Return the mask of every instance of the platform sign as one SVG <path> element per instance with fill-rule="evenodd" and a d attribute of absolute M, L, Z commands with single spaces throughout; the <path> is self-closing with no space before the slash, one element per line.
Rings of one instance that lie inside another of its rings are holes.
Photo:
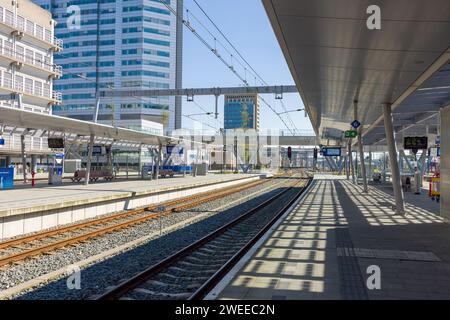
<path fill-rule="evenodd" d="M 345 138 L 355 138 L 357 135 L 357 131 L 355 130 L 348 130 L 346 131 L 345 132 Z"/>
<path fill-rule="evenodd" d="M 405 137 L 404 140 L 404 149 L 407 150 L 413 150 L 428 149 L 428 138 L 426 137 Z"/>
<path fill-rule="evenodd" d="M 351 124 L 352 127 L 356 129 L 360 127 L 361 123 L 357 120 L 354 120 Z"/>
<path fill-rule="evenodd" d="M 323 150 L 323 156 L 329 157 L 332 156 L 341 156 L 341 148 L 339 147 L 325 147 L 321 150 Z"/>
<path fill-rule="evenodd" d="M 166 153 L 170 155 L 171 155 L 175 146 L 173 145 L 167 145 L 166 148 Z"/>
<path fill-rule="evenodd" d="M 4 146 L 5 145 L 5 141 L 4 138 L 0 137 L 0 146 Z"/>
<path fill-rule="evenodd" d="M 431 147 L 430 150 L 429 155 L 434 158 L 440 156 L 440 147 Z"/>

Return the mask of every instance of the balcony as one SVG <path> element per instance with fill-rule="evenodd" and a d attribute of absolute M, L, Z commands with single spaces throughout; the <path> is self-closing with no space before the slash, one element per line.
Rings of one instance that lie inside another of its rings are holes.
<path fill-rule="evenodd" d="M 0 78 L 0 93 L 20 93 L 23 95 L 22 102 L 26 104 L 37 105 L 58 105 L 62 103 L 62 93 L 60 92 L 52 91 L 50 84 L 28 78 L 22 76 L 18 76 L 13 80 L 10 73 L 3 71 Z"/>
<path fill-rule="evenodd" d="M 51 30 L 49 30 L 33 22 L 2 7 L 0 7 L 0 26 L 4 29 L 8 30 L 10 33 L 19 37 L 26 37 L 33 42 L 45 48 L 58 52 L 63 50 L 63 41 L 52 36 Z"/>
<path fill-rule="evenodd" d="M 40 59 L 37 59 L 30 55 L 26 55 L 22 52 L 17 52 L 12 49 L 2 45 L 1 40 L 0 41 L 0 55 L 6 58 L 11 61 L 11 63 L 15 64 L 19 67 L 25 66 L 30 67 L 43 74 L 49 77 L 59 79 L 62 75 L 62 66 L 51 64 L 47 62 Z M 29 72 L 23 71 L 25 73 Z"/>

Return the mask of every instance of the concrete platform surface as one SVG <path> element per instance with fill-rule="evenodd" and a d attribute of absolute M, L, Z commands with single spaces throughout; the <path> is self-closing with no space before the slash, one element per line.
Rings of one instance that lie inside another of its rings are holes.
<path fill-rule="evenodd" d="M 301 203 L 289 214 L 245 261 L 241 261 L 242 268 L 229 275 L 229 282 L 220 284 L 224 289 L 217 295 L 219 299 L 407 299 L 450 299 L 450 227 L 438 215 L 439 206 L 424 196 L 406 195 L 407 216 L 396 216 L 392 207 L 394 203 L 390 188 L 383 185 L 369 186 L 369 194 L 361 194 L 361 188 L 340 177 L 325 175 L 316 175 L 312 187 Z"/>
<path fill-rule="evenodd" d="M 137 196 L 205 185 L 259 176 L 255 174 L 209 174 L 211 175 L 193 177 L 189 176 L 184 177 L 178 176 L 156 180 L 120 180 L 109 182 L 101 182 L 93 183 L 87 186 L 77 183 L 66 183 L 60 186 L 52 186 L 44 184 L 40 184 L 33 188 L 29 185 L 10 190 L 0 190 L 0 218 L 4 217 L 76 206 Z"/>

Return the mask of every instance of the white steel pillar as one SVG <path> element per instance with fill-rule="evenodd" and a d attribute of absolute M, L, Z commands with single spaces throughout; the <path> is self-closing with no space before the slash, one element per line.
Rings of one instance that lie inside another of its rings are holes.
<path fill-rule="evenodd" d="M 348 156 L 349 155 L 345 156 L 344 161 L 345 171 L 346 175 L 346 179 L 349 180 L 350 173 L 349 172 L 349 167 Z"/>
<path fill-rule="evenodd" d="M 357 136 L 359 150 L 360 158 L 361 172 L 363 183 L 363 191 L 364 193 L 368 193 L 367 179 L 365 163 L 364 158 L 364 153 L 362 139 L 362 124 L 357 130 L 358 135 Z M 354 117 L 356 121 L 358 118 L 358 102 L 356 99 L 354 102 Z"/>
<path fill-rule="evenodd" d="M 88 156 L 86 170 L 84 185 L 88 185 L 89 183 L 90 174 L 91 168 L 92 157 L 94 142 L 94 138 L 95 138 L 94 134 L 91 134 L 90 137 L 90 141 L 88 149 Z"/>
<path fill-rule="evenodd" d="M 21 135 L 21 155 L 22 159 L 23 175 L 23 183 L 27 183 L 27 171 L 26 173 L 27 167 L 26 159 L 25 146 L 25 133 Z"/>
<path fill-rule="evenodd" d="M 349 163 L 351 171 L 352 176 L 352 180 L 354 184 L 356 183 L 355 172 L 355 170 L 353 162 L 352 150 L 352 146 L 351 138 L 348 143 L 348 151 Z"/>
<path fill-rule="evenodd" d="M 391 169 L 391 176 L 394 193 L 396 208 L 396 213 L 401 215 L 405 215 L 403 191 L 401 184 L 401 180 L 399 166 L 397 158 L 397 149 L 394 132 L 392 113 L 391 104 L 387 103 L 383 105 L 383 112 L 386 135 L 386 140 L 389 154 Z"/>
<path fill-rule="evenodd" d="M 156 169 L 155 180 L 157 180 L 159 179 L 159 175 L 160 167 L 162 159 L 162 144 L 159 144 L 158 149 L 158 154 L 157 158 Z"/>

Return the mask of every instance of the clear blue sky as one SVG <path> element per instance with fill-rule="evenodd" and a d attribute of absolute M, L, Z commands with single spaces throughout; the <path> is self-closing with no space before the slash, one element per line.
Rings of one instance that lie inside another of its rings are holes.
<path fill-rule="evenodd" d="M 258 73 L 270 85 L 286 85 L 294 83 L 263 6 L 261 0 L 197 0 L 197 1 Z M 242 85 L 239 79 L 185 27 L 184 29 L 183 88 L 203 87 L 236 86 Z M 262 103 L 261 114 L 261 129 L 286 129 L 279 118 L 266 106 Z M 202 14 L 192 0 L 185 0 L 185 7 L 212 31 L 218 36 L 218 33 Z M 285 94 L 283 101 L 288 110 L 303 108 L 303 104 L 298 94 Z M 309 118 L 305 118 L 303 111 L 302 112 L 289 113 L 298 129 L 312 129 Z M 194 117 L 213 126 L 223 126 L 223 96 L 219 102 L 219 123 L 210 116 Z M 195 97 L 195 101 L 205 109 L 212 112 L 214 108 L 214 97 Z M 193 114 L 203 112 L 194 104 L 183 97 L 183 114 Z M 213 45 L 214 39 L 190 16 L 193 27 Z M 273 95 L 264 95 L 264 97 L 276 110 L 281 111 L 282 107 L 279 101 L 275 100 Z M 218 46 L 219 51 L 226 60 L 231 62 L 231 56 Z M 183 116 L 183 127 L 192 127 L 192 121 Z M 249 76 L 247 81 L 252 85 L 256 84 L 254 78 Z M 225 44 L 225 40 L 221 40 Z"/>

